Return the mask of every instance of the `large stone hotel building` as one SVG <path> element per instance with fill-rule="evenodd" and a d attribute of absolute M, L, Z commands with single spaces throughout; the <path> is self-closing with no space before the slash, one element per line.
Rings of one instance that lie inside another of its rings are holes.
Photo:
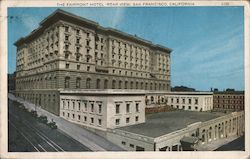
<path fill-rule="evenodd" d="M 27 36 L 18 40 L 15 44 L 17 48 L 16 79 L 16 91 L 17 95 L 29 100 L 56 114 L 59 114 L 59 95 L 58 89 L 132 89 L 155 90 L 170 90 L 170 55 L 171 49 L 158 45 L 156 45 L 151 42 L 111 28 L 104 28 L 97 23 L 72 14 L 61 10 L 57 10 L 42 21 L 39 27 Z"/>

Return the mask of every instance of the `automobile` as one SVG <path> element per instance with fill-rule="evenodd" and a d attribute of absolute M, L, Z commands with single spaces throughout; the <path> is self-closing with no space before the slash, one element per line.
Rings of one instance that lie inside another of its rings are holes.
<path fill-rule="evenodd" d="M 32 111 L 30 112 L 33 117 L 38 117 L 37 113 L 38 112 L 34 110 L 30 110 Z"/>
<path fill-rule="evenodd" d="M 48 122 L 48 120 L 46 116 L 42 115 L 38 117 L 38 120 L 43 123 L 47 124 Z"/>
<path fill-rule="evenodd" d="M 49 123 L 48 122 L 48 126 L 53 129 L 57 129 L 57 127 L 56 122 L 52 121 Z"/>

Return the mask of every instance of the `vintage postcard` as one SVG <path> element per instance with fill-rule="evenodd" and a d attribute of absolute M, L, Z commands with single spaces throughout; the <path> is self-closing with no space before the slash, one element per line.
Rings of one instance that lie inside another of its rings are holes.
<path fill-rule="evenodd" d="M 0 153 L 2 158 L 144 158 L 249 158 L 249 50 L 249 2 L 245 1 L 36 1 L 29 0 L 25 1 L 1 1 L 1 52 L 0 56 L 1 80 L 1 109 Z"/>

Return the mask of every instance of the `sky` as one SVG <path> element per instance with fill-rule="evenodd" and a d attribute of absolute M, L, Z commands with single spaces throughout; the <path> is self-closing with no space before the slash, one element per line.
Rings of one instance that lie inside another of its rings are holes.
<path fill-rule="evenodd" d="M 194 88 L 201 91 L 207 91 L 211 88 L 217 88 L 221 90 L 228 88 L 233 88 L 237 90 L 244 90 L 244 7 L 147 7 L 137 7 L 126 8 L 121 7 L 119 8 L 61 8 L 61 9 L 94 21 L 105 27 L 111 27 L 142 38 L 151 41 L 155 44 L 159 44 L 170 48 L 173 50 L 171 54 L 171 86 L 179 86 L 181 85 Z M 12 44 L 20 38 L 25 36 L 38 27 L 40 22 L 58 8 L 46 8 L 9 8 L 8 13 L 9 17 L 8 22 L 8 72 L 13 73 L 16 68 L 16 47 Z"/>

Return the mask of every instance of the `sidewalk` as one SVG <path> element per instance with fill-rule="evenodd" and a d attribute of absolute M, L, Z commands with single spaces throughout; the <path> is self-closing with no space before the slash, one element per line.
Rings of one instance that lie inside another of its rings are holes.
<path fill-rule="evenodd" d="M 106 139 L 102 137 L 97 135 L 92 132 L 66 120 L 42 109 L 38 106 L 36 106 L 36 110 L 38 115 L 43 115 L 47 116 L 49 122 L 53 119 L 56 123 L 58 127 L 58 129 L 62 130 L 63 132 L 70 136 L 74 139 L 78 141 L 93 151 L 124 151 L 123 149 L 112 143 Z M 12 94 L 8 94 L 8 98 L 14 101 L 16 101 L 23 104 L 27 109 L 31 110 L 35 110 L 35 104 L 30 103 L 20 98 L 16 97 Z"/>
<path fill-rule="evenodd" d="M 215 150 L 220 147 L 231 142 L 236 139 L 240 137 L 241 136 L 232 136 L 230 137 L 229 137 L 213 141 L 210 143 L 202 145 L 199 145 L 197 148 L 198 151 L 211 151 Z"/>

